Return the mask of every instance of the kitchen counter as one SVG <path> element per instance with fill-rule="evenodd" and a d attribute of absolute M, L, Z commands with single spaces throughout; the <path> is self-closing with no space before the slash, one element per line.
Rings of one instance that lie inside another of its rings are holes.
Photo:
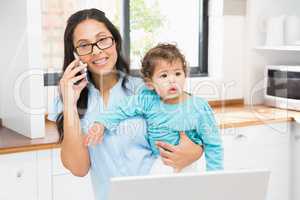
<path fill-rule="evenodd" d="M 58 133 L 56 129 L 55 123 L 46 120 L 46 130 L 45 135 L 47 135 L 43 138 L 31 139 L 22 135 L 19 134 L 12 130 L 0 126 L 0 154 L 4 154 L 11 153 L 29 151 L 40 150 L 54 148 L 58 148 L 60 144 L 57 144 L 58 138 Z"/>
<path fill-rule="evenodd" d="M 219 106 L 213 107 L 215 114 L 217 122 L 221 128 L 233 128 L 265 124 L 284 122 L 294 121 L 295 118 L 300 118 L 300 112 L 262 106 L 228 105 L 230 106 L 221 107 Z M 44 138 L 36 139 L 31 139 L 21 135 L 11 130 L 4 127 L 0 127 L 0 154 L 5 154 L 10 153 L 39 150 L 55 148 L 59 148 L 61 146 L 57 143 L 58 139 L 58 134 L 56 128 L 55 123 L 46 120 L 46 135 Z"/>
<path fill-rule="evenodd" d="M 289 110 L 269 107 L 262 105 L 249 106 L 245 105 L 239 105 L 237 106 L 221 107 L 217 107 L 213 108 L 217 122 L 221 128 L 233 128 L 249 126 L 267 124 L 273 123 L 288 122 L 293 121 L 297 118 L 300 118 L 300 111 L 295 111 Z"/>

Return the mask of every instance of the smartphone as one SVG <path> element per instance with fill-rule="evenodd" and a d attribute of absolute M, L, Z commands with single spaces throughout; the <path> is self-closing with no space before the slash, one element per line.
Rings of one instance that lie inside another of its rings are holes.
<path fill-rule="evenodd" d="M 76 52 L 73 52 L 73 54 L 75 58 L 75 59 L 79 59 L 79 64 L 80 66 L 85 64 L 80 60 L 80 59 Z M 87 68 L 85 68 L 79 72 L 83 73 L 81 74 L 86 73 L 87 73 Z M 88 80 L 87 76 L 86 75 L 85 79 Z"/>

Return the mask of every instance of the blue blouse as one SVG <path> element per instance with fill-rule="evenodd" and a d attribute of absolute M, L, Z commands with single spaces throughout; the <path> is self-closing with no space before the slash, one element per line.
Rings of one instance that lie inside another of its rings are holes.
<path fill-rule="evenodd" d="M 89 146 L 89 150 L 91 165 L 90 173 L 96 200 L 106 200 L 109 187 L 109 181 L 111 177 L 122 176 L 145 175 L 149 173 L 155 158 L 153 155 L 146 137 L 146 122 L 141 118 L 136 117 L 122 122 L 114 131 L 106 132 L 103 142 L 99 145 L 93 146 Z M 80 121 L 82 130 L 85 134 L 86 133 L 94 117 L 105 111 L 111 109 L 119 104 L 121 100 L 128 96 L 133 94 L 136 89 L 143 83 L 141 79 L 130 77 L 126 85 L 129 90 L 124 90 L 121 85 L 123 79 L 122 76 L 110 91 L 109 101 L 106 109 L 104 106 L 103 100 L 98 90 L 91 84 L 88 85 L 89 96 L 87 112 Z M 49 111 L 48 120 L 55 121 L 58 115 L 62 110 L 63 106 L 59 97 L 56 97 L 52 106 Z"/>

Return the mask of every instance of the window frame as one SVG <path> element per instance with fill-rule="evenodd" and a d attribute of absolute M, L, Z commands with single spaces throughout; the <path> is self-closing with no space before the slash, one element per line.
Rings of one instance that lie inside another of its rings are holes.
<path fill-rule="evenodd" d="M 204 77 L 208 76 L 208 44 L 209 30 L 208 9 L 209 0 L 203 0 L 201 5 L 199 5 L 200 15 L 202 18 L 199 23 L 198 37 L 199 41 L 198 47 L 199 53 L 198 60 L 199 66 L 191 66 L 189 69 L 189 77 Z M 130 61 L 130 0 L 123 0 L 122 6 L 121 29 L 122 34 L 123 38 L 123 54 L 126 60 Z M 135 69 L 130 72 L 133 76 L 140 76 L 140 73 L 138 69 Z M 203 33 L 201 36 L 201 32 Z"/>

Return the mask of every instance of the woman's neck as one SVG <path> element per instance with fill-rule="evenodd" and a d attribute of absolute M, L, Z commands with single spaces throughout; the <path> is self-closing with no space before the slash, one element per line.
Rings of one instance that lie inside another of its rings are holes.
<path fill-rule="evenodd" d="M 109 73 L 111 74 L 103 75 L 98 75 L 93 74 L 92 77 L 95 83 L 95 87 L 101 91 L 99 92 L 103 94 L 108 92 L 118 81 L 118 75 L 115 73 Z"/>

